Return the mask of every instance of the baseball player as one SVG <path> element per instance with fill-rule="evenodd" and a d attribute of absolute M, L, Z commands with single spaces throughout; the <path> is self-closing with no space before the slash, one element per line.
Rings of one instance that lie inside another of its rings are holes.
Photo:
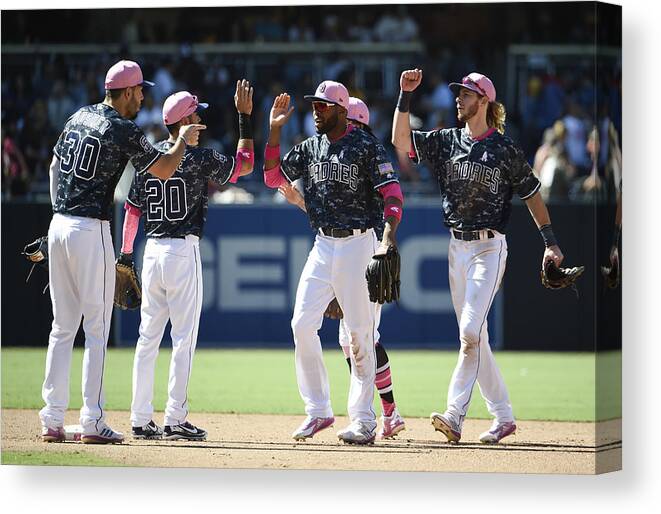
<path fill-rule="evenodd" d="M 114 254 L 109 222 L 111 218 L 114 189 L 129 159 L 139 175 L 149 174 L 166 179 L 173 174 L 183 155 L 186 145 L 196 142 L 202 125 L 189 125 L 183 129 L 177 142 L 167 153 L 162 154 L 150 144 L 144 134 L 133 122 L 143 100 L 143 87 L 154 84 L 144 80 L 139 64 L 131 61 L 119 61 L 108 70 L 105 80 L 105 98 L 103 102 L 83 107 L 69 118 L 53 150 L 54 154 L 50 167 L 50 193 L 54 213 L 48 232 L 50 262 L 49 267 L 50 292 L 54 317 L 49 340 L 42 393 L 45 405 L 40 412 L 43 440 L 47 442 L 64 442 L 64 417 L 69 398 L 69 372 L 74 339 L 82 318 L 85 335 L 82 381 L 83 404 L 80 413 L 80 423 L 83 429 L 81 440 L 85 443 L 114 443 L 123 441 L 123 435 L 111 429 L 104 420 L 103 374 L 113 301 L 115 279 Z"/>
<path fill-rule="evenodd" d="M 206 440 L 207 432 L 187 421 L 188 411 L 188 387 L 198 332 L 203 294 L 202 274 L 199 242 L 206 218 L 209 180 L 222 184 L 237 181 L 238 177 L 252 172 L 254 160 L 253 139 L 250 120 L 253 90 L 246 79 L 236 84 L 235 105 L 239 115 L 239 140 L 235 157 L 227 157 L 212 149 L 192 145 L 187 148 L 181 163 L 174 175 L 166 181 L 139 175 L 134 179 L 125 208 L 124 231 L 120 262 L 133 265 L 133 245 L 140 218 L 144 216 L 147 239 L 143 258 L 141 320 L 133 367 L 133 393 L 131 411 L 132 434 L 135 439 Z M 155 145 L 165 152 L 177 142 L 182 125 L 201 122 L 199 114 L 209 106 L 187 91 L 180 91 L 168 97 L 163 105 L 163 120 L 170 134 L 170 138 Z M 153 420 L 153 391 L 155 363 L 168 318 L 171 322 L 172 354 L 169 371 L 168 398 L 165 409 L 163 430 Z"/>
<path fill-rule="evenodd" d="M 378 329 L 381 313 L 381 305 L 377 303 L 375 317 L 375 334 L 376 368 L 375 384 L 380 397 L 382 406 L 381 427 L 377 437 L 381 439 L 388 439 L 392 438 L 405 429 L 405 423 L 398 411 L 395 403 L 389 358 L 385 349 L 381 343 Z M 369 109 L 363 101 L 354 97 L 350 97 L 347 119 L 353 126 L 372 134 L 369 124 Z M 325 315 L 335 319 L 340 319 L 338 340 L 351 371 L 350 348 L 350 336 L 342 318 L 342 314 L 335 297 L 329 305 Z M 288 202 L 299 207 L 306 213 L 304 197 L 293 184 L 284 184 L 278 188 Z M 383 230 L 382 223 L 376 230 L 377 234 Z"/>
<path fill-rule="evenodd" d="M 314 94 L 305 96 L 312 104 L 316 135 L 295 146 L 280 160 L 280 132 L 293 111 L 288 93 L 276 96 L 270 115 L 270 134 L 265 151 L 264 180 L 268 187 L 275 188 L 301 178 L 310 224 L 317 234 L 299 282 L 292 321 L 297 379 L 300 393 L 308 416 L 292 435 L 294 439 L 303 440 L 332 425 L 334 419 L 330 401 L 329 386 L 318 331 L 321 326 L 325 309 L 333 298 L 337 298 L 350 339 L 351 378 L 348 405 L 350 425 L 337 433 L 339 439 L 347 443 L 371 444 L 376 436 L 376 418 L 372 406 L 376 366 L 374 338 L 375 306 L 370 302 L 364 272 L 374 254 L 385 254 L 390 246 L 396 246 L 395 234 L 401 216 L 403 200 L 397 174 L 389 160 L 384 147 L 366 132 L 346 123 L 350 97 L 345 86 L 335 81 L 323 81 Z M 385 219 L 382 242 L 379 246 L 374 230 Z"/>
<path fill-rule="evenodd" d="M 539 192 L 540 185 L 520 148 L 504 133 L 505 107 L 496 101 L 496 90 L 491 80 L 481 73 L 471 73 L 460 82 L 449 86 L 456 96 L 458 120 L 465 123 L 464 128 L 440 129 L 427 132 L 411 130 L 409 122 L 409 104 L 412 93 L 422 82 L 422 69 L 403 71 L 400 80 L 400 97 L 394 115 L 392 141 L 396 148 L 408 152 L 415 162 L 427 161 L 436 173 L 440 187 L 445 225 L 450 229 L 449 262 L 449 280 L 452 299 L 458 321 L 461 347 L 457 364 L 451 379 L 445 414 L 431 413 L 431 421 L 436 430 L 443 432 L 452 443 L 461 439 L 462 424 L 468 410 L 474 384 L 477 382 L 488 409 L 495 419 L 490 429 L 479 436 L 482 443 L 496 443 L 515 432 L 516 425 L 506 387 L 488 343 L 487 315 L 504 274 L 507 251 L 505 232 L 511 209 L 511 199 L 514 192 L 525 201 L 545 243 L 542 266 L 551 259 L 559 266 L 564 257 L 554 237 L 548 212 Z"/>

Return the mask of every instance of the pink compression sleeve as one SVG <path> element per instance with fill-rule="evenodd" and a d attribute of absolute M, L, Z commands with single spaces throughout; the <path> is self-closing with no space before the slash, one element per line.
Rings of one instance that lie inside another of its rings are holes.
<path fill-rule="evenodd" d="M 264 169 L 264 181 L 268 188 L 277 188 L 280 186 L 288 183 L 280 168 L 280 162 L 276 166 L 268 170 Z M 280 153 L 280 147 L 270 147 L 267 143 L 265 150 L 265 162 L 268 160 L 279 159 Z"/>
<path fill-rule="evenodd" d="M 125 204 L 125 215 L 123 227 L 123 235 L 121 252 L 125 254 L 129 254 L 133 253 L 133 246 L 137 232 L 141 215 L 141 211 L 136 207 L 127 202 Z"/>
<path fill-rule="evenodd" d="M 389 197 L 397 198 L 403 204 L 400 206 L 389 204 L 384 205 L 384 219 L 386 219 L 390 216 L 393 216 L 401 221 L 404 200 L 400 185 L 400 183 L 392 182 L 378 189 L 379 191 L 386 201 Z"/>
<path fill-rule="evenodd" d="M 241 173 L 244 161 L 250 163 L 252 169 L 254 165 L 254 154 L 252 150 L 240 148 L 241 149 L 237 149 L 235 160 L 235 167 L 229 180 L 230 183 L 236 183 Z"/>

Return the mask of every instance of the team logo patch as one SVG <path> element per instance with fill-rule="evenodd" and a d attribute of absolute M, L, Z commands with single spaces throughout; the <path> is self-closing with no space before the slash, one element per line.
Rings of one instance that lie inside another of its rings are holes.
<path fill-rule="evenodd" d="M 140 137 L 139 143 L 146 152 L 150 152 L 152 148 L 151 144 L 149 142 L 146 137 L 144 135 Z"/>
<path fill-rule="evenodd" d="M 385 175 L 392 174 L 394 171 L 392 164 L 389 162 L 385 163 L 383 163 L 378 165 L 378 170 L 381 175 Z"/>

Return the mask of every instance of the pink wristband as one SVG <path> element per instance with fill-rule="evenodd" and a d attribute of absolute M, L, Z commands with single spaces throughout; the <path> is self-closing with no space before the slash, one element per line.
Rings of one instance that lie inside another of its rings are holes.
<path fill-rule="evenodd" d="M 247 149 L 237 149 L 235 160 L 235 167 L 229 180 L 230 183 L 236 183 L 240 176 L 244 161 L 250 163 L 252 168 L 254 165 L 254 154 L 251 150 Z"/>
<path fill-rule="evenodd" d="M 389 204 L 384 207 L 384 220 L 391 216 L 395 217 L 399 221 L 401 221 L 402 215 L 402 207 L 395 205 Z"/>

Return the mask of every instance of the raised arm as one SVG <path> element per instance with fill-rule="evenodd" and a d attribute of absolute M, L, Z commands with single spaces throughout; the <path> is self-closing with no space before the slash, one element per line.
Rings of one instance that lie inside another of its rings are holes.
<path fill-rule="evenodd" d="M 268 141 L 265 150 L 264 173 L 264 180 L 266 185 L 271 188 L 276 188 L 288 182 L 280 169 L 280 136 L 282 127 L 286 124 L 294 109 L 290 104 L 290 97 L 287 93 L 283 93 L 276 96 L 274 103 L 270 112 L 270 129 Z"/>
<path fill-rule="evenodd" d="M 239 116 L 239 139 L 237 146 L 235 162 L 235 168 L 229 182 L 236 183 L 239 177 L 252 173 L 254 166 L 254 142 L 251 121 L 250 117 L 253 109 L 253 89 L 248 80 L 243 79 L 237 81 L 234 99 L 236 108 Z"/>
<path fill-rule="evenodd" d="M 397 149 L 405 152 L 409 151 L 411 144 L 411 130 L 409 116 L 409 106 L 412 93 L 420 84 L 422 80 L 422 69 L 404 70 L 400 77 L 400 93 L 397 105 L 394 114 L 392 133 L 392 143 Z"/>

